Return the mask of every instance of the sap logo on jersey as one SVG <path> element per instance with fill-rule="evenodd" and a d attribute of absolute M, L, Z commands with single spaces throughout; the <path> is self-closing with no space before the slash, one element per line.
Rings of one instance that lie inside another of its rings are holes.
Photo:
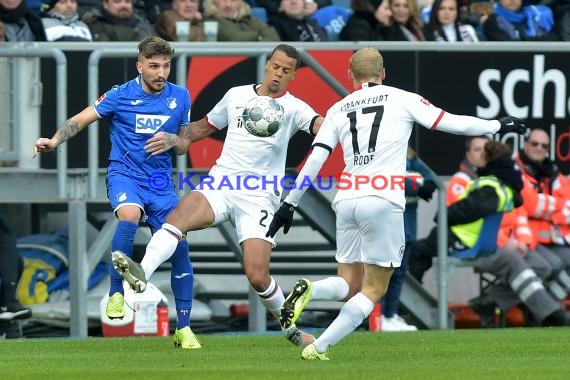
<path fill-rule="evenodd" d="M 162 115 L 152 115 L 136 114 L 136 133 L 146 133 L 150 134 L 155 133 L 159 129 L 169 120 L 170 116 Z"/>

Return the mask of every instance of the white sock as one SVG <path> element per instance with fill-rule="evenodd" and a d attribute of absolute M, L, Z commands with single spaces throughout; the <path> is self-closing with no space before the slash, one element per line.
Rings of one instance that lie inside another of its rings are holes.
<path fill-rule="evenodd" d="M 182 231 L 175 226 L 167 223 L 165 223 L 160 227 L 170 232 L 175 235 L 179 240 L 182 239 L 183 235 Z"/>
<path fill-rule="evenodd" d="M 176 249 L 179 241 L 171 232 L 164 229 L 159 229 L 152 237 L 146 248 L 146 251 L 143 259 L 141 265 L 145 273 L 147 281 L 150 277 L 161 264 L 170 258 Z"/>
<path fill-rule="evenodd" d="M 323 333 L 313 344 L 314 344 L 318 352 L 322 353 L 326 351 L 328 347 L 334 345 L 357 328 L 372 311 L 374 307 L 374 303 L 367 297 L 363 294 L 359 292 L 347 301 L 345 305 L 341 309 L 339 315 Z"/>
<path fill-rule="evenodd" d="M 261 302 L 276 318 L 280 318 L 280 312 L 284 302 L 285 302 L 285 298 L 283 293 L 281 289 L 274 279 L 271 276 L 271 280 L 270 284 L 266 290 L 262 292 L 257 292 Z"/>
<path fill-rule="evenodd" d="M 311 300 L 341 300 L 345 298 L 348 294 L 349 290 L 349 286 L 347 282 L 342 277 L 338 276 L 332 276 L 334 277 L 329 277 L 322 280 L 312 282 Z"/>

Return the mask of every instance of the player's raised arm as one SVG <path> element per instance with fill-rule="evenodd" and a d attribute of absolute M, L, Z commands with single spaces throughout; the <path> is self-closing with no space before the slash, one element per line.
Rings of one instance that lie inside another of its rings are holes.
<path fill-rule="evenodd" d="M 64 122 L 53 136 L 51 139 L 45 138 L 39 138 L 35 143 L 33 149 L 33 157 L 40 153 L 51 151 L 55 149 L 61 144 L 67 141 L 73 137 L 87 126 L 98 119 L 99 117 L 92 104 L 79 113 L 73 116 Z"/>

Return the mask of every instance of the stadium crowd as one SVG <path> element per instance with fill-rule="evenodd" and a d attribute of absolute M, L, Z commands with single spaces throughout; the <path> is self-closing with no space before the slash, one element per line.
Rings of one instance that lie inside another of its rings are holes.
<path fill-rule="evenodd" d="M 209 22 L 217 24 L 216 41 L 298 41 L 302 42 L 347 41 L 425 41 L 452 42 L 507 41 L 570 41 L 570 0 L 349 0 L 259 0 L 0 0 L 0 41 L 139 41 L 148 36 L 156 35 L 168 40 L 206 41 L 205 25 Z M 191 30 L 180 38 L 177 34 L 176 25 L 180 21 L 189 21 Z"/>

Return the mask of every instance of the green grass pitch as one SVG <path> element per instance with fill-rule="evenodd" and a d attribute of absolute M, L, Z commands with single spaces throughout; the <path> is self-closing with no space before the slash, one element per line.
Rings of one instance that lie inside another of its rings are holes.
<path fill-rule="evenodd" d="M 512 328 L 485 330 L 424 331 L 414 333 L 377 333 L 359 332 L 352 334 L 330 350 L 331 361 L 326 362 L 304 361 L 300 359 L 300 349 L 293 346 L 278 334 L 199 335 L 204 347 L 200 350 L 181 350 L 173 347 L 171 338 L 148 337 L 68 339 L 64 338 L 11 340 L 0 341 L 0 378 L 8 380 L 25 379 L 76 379 L 80 380 L 135 379 L 192 379 L 196 380 L 209 379 L 289 379 L 328 379 L 447 379 L 505 379 L 570 379 L 570 328 L 543 328 L 526 329 Z"/>

